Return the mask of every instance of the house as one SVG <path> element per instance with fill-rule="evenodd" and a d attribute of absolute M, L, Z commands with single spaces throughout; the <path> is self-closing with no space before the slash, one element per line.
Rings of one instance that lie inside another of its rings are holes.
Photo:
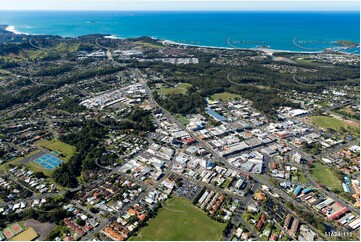
<path fill-rule="evenodd" d="M 266 218 L 265 214 L 262 214 L 256 226 L 257 230 L 260 231 L 263 227 L 265 220 L 266 222 Z"/>
<path fill-rule="evenodd" d="M 264 195 L 262 192 L 257 191 L 254 196 L 254 199 L 260 201 L 264 200 L 265 199 L 266 199 L 265 193 Z"/>

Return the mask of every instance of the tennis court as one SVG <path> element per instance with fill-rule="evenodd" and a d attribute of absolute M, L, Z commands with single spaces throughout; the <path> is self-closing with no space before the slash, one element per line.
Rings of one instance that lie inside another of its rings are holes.
<path fill-rule="evenodd" d="M 61 160 L 55 157 L 50 154 L 46 154 L 34 160 L 36 163 L 42 166 L 47 169 L 51 170 L 55 168 L 61 164 L 62 162 Z"/>

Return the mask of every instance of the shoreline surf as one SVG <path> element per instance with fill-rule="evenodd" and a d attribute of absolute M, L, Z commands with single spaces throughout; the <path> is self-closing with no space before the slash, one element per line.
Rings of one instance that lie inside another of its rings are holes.
<path fill-rule="evenodd" d="M 185 46 L 201 48 L 218 49 L 234 50 L 251 51 L 259 51 L 265 53 L 266 55 L 273 56 L 274 53 L 284 53 L 307 54 L 313 54 L 322 53 L 326 51 L 333 51 L 339 53 L 351 55 L 360 55 L 360 53 L 350 53 L 345 51 L 337 50 L 341 46 L 333 47 L 329 47 L 314 51 L 308 50 L 299 51 L 295 50 L 290 50 L 276 49 L 260 47 L 239 48 L 230 45 L 229 47 L 213 46 L 184 43 L 172 40 L 162 39 L 153 36 L 149 37 L 156 40 L 164 44 L 168 45 L 172 45 Z M 5 24 L 6 27 L 5 30 L 14 34 L 21 35 L 21 34 L 26 35 L 30 35 L 39 36 L 39 34 L 27 33 L 22 32 L 18 31 L 14 25 L 9 25 Z M 103 34 L 104 38 L 113 39 L 128 39 L 126 38 L 117 36 L 116 34 Z M 82 35 L 71 37 L 76 39 Z M 64 38 L 68 36 L 58 35 Z M 356 47 L 360 49 L 360 46 Z M 142 37 L 141 35 L 137 37 Z M 337 40 L 333 41 L 336 42 Z M 229 46 L 228 42 L 227 43 Z"/>

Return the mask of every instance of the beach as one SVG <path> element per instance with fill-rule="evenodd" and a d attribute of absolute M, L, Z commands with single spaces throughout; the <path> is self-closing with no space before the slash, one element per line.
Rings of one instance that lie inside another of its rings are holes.
<path fill-rule="evenodd" d="M 150 36 L 167 44 L 172 44 L 210 48 L 250 50 L 261 51 L 270 56 L 277 52 L 308 53 L 317 53 L 326 49 L 339 47 L 335 42 L 339 40 L 347 40 L 360 43 L 359 20 L 359 12 L 347 12 L 340 14 L 331 15 L 315 12 L 276 12 L 272 13 L 262 12 L 231 12 L 227 13 L 217 12 L 144 12 L 95 11 L 91 13 L 74 11 L 70 12 L 63 11 L 49 12 L 45 11 L 31 12 L 3 11 L 0 15 L 0 24 L 8 24 L 7 30 L 17 34 L 23 33 L 38 35 L 56 35 L 64 37 L 76 37 L 91 34 L 104 34 L 108 38 L 134 38 L 144 36 Z M 293 43 L 296 35 L 299 42 L 303 41 L 303 46 L 298 46 Z M 341 51 L 351 53 L 355 51 L 359 51 L 357 47 L 351 50 L 340 49 Z"/>

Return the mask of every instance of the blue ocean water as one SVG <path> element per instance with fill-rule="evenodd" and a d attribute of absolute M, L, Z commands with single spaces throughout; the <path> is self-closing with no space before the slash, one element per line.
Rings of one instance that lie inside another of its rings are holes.
<path fill-rule="evenodd" d="M 329 47 L 336 46 L 333 42 L 339 40 L 348 40 L 360 43 L 360 12 L 354 12 L 153 12 L 131 11 L 21 11 L 0 11 L 0 24 L 6 24 L 14 26 L 16 30 L 23 33 L 38 34 L 50 34 L 71 37 L 96 33 L 109 34 L 124 38 L 131 37 L 148 36 L 193 45 L 224 47 L 251 48 L 262 46 L 266 46 L 271 49 L 297 51 L 315 51 Z"/>

